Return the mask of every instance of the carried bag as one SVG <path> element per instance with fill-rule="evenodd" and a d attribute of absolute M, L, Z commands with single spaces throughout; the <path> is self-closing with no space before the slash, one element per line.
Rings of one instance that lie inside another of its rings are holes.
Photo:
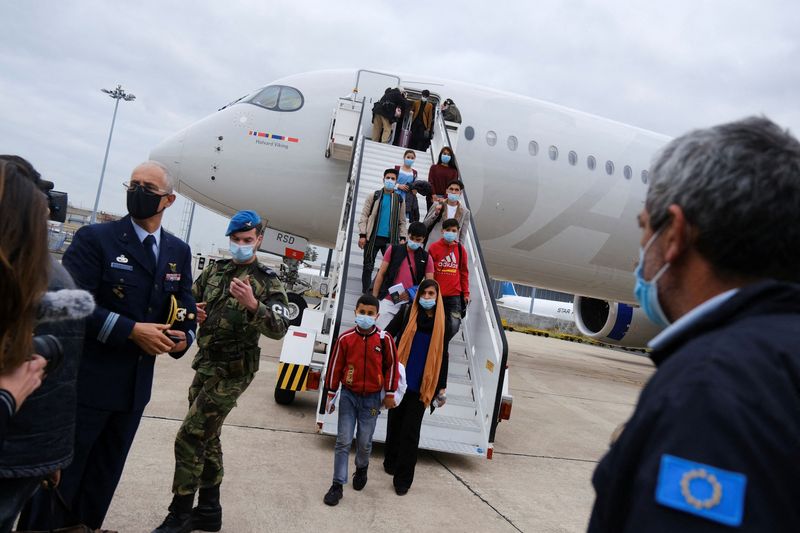
<path fill-rule="evenodd" d="M 52 484 L 49 480 L 43 480 L 41 489 L 49 494 L 50 505 L 49 506 L 49 520 L 52 527 L 47 530 L 16 530 L 15 533 L 116 533 L 109 530 L 95 530 L 83 524 L 79 524 L 71 526 L 59 528 L 52 528 L 53 520 L 56 513 L 56 506 L 66 513 L 66 516 L 71 516 L 72 513 L 70 508 L 65 501 L 58 488 Z"/>

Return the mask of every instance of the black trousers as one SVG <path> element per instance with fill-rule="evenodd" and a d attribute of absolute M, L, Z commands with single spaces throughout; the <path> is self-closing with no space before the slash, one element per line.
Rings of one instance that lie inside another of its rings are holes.
<path fill-rule="evenodd" d="M 369 241 L 364 250 L 364 261 L 362 273 L 362 293 L 368 293 L 372 279 L 372 273 L 374 269 L 374 264 L 378 251 L 385 252 L 389 245 L 389 238 L 385 237 L 376 236 L 374 244 L 371 249 L 371 253 L 368 254 L 369 248 Z"/>
<path fill-rule="evenodd" d="M 426 406 L 421 402 L 419 392 L 407 390 L 399 406 L 388 411 L 387 433 L 384 464 L 386 468 L 391 469 L 395 472 L 393 481 L 394 487 L 405 488 L 410 488 L 413 482 L 418 453 L 421 424 Z"/>
<path fill-rule="evenodd" d="M 462 308 L 460 296 L 447 296 L 442 298 L 446 316 L 445 318 L 448 322 L 448 328 L 446 328 L 446 335 L 444 341 L 444 348 L 446 353 L 449 353 L 448 347 L 450 341 L 460 329 L 461 321 L 461 314 Z"/>

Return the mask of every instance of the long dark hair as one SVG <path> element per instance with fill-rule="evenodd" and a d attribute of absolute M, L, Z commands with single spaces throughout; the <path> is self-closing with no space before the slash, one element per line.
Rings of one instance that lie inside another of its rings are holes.
<path fill-rule="evenodd" d="M 32 336 L 35 325 L 35 316 L 38 303 L 47 286 L 48 281 L 49 261 L 47 243 L 47 223 L 48 209 L 45 196 L 34 184 L 35 177 L 28 172 L 25 166 L 0 158 L 0 375 L 14 370 L 32 354 Z"/>
<path fill-rule="evenodd" d="M 457 169 L 454 152 L 450 147 L 446 146 L 441 149 L 439 154 L 437 164 L 447 166 L 451 168 Z M 445 151 L 447 151 L 451 157 L 450 161 L 446 164 L 442 162 L 442 156 Z"/>

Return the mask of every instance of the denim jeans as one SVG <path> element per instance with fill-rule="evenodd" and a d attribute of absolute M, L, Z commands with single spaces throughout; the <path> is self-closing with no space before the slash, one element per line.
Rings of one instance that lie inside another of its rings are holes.
<path fill-rule="evenodd" d="M 356 437 L 357 451 L 355 461 L 356 468 L 363 468 L 368 466 L 372 445 L 372 439 L 381 405 L 380 391 L 362 396 L 342 387 L 339 400 L 338 432 L 335 446 L 334 469 L 333 481 L 346 485 L 348 477 L 348 471 L 349 455 L 355 431 Z"/>

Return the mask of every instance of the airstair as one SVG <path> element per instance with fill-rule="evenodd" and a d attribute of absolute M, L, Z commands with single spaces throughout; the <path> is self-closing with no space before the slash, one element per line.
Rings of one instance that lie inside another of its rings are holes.
<path fill-rule="evenodd" d="M 426 410 L 421 429 L 420 448 L 491 458 L 496 427 L 502 415 L 509 416 L 511 399 L 507 392 L 507 345 L 474 225 L 472 221 L 464 245 L 468 255 L 471 301 L 459 332 L 450 343 L 447 404 L 431 413 Z M 363 252 L 358 246 L 358 221 L 365 200 L 383 185 L 383 171 L 402 163 L 405 148 L 373 142 L 367 138 L 371 131 L 371 104 L 353 97 L 340 99 L 334 114 L 331 129 L 331 145 L 325 154 L 344 159 L 350 155 L 350 166 L 337 241 L 333 254 L 331 278 L 334 284 L 331 299 L 328 334 L 321 337 L 328 341 L 325 356 L 326 361 L 339 334 L 354 326 L 354 307 L 361 293 Z M 450 146 L 447 128 L 437 110 L 433 139 L 428 152 L 418 152 L 415 166 L 420 180 L 426 180 L 428 169 L 443 146 Z M 316 424 L 323 434 L 333 435 L 337 433 L 338 409 L 329 415 L 324 412 L 327 389 L 320 390 Z M 380 442 L 385 440 L 387 419 L 385 409 L 379 417 L 373 440 Z M 418 196 L 421 220 L 425 217 L 425 198 Z M 358 125 L 353 131 L 341 133 L 341 124 Z M 462 180 L 468 185 L 469 176 L 462 176 Z M 375 271 L 381 263 L 377 257 Z M 463 200 L 469 205 L 465 194 Z"/>

